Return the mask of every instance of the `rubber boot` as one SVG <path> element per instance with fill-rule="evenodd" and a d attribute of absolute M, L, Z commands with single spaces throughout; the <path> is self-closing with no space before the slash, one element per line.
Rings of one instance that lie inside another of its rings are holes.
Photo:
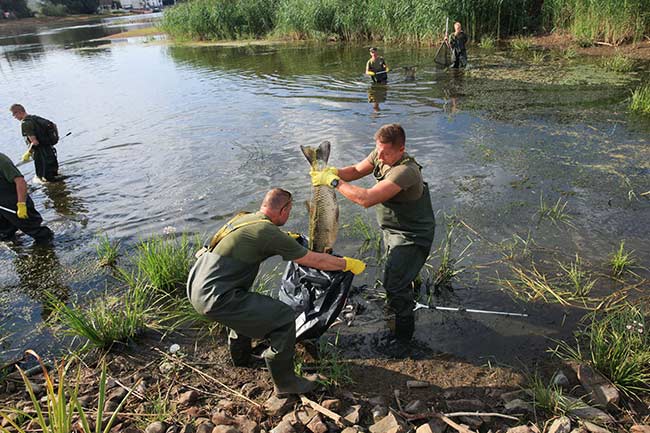
<path fill-rule="evenodd" d="M 306 394 L 316 389 L 317 383 L 313 381 L 294 375 L 294 366 L 293 359 L 272 359 L 266 358 L 265 361 L 274 383 L 274 391 L 277 397 L 284 397 L 295 394 Z"/>
<path fill-rule="evenodd" d="M 246 367 L 250 366 L 252 349 L 252 339 L 246 336 L 240 335 L 231 330 L 228 336 L 228 343 L 231 359 L 235 367 Z"/>
<path fill-rule="evenodd" d="M 395 316 L 395 335 L 398 341 L 402 343 L 406 343 L 410 342 L 413 336 L 415 327 L 415 320 L 414 316 Z"/>

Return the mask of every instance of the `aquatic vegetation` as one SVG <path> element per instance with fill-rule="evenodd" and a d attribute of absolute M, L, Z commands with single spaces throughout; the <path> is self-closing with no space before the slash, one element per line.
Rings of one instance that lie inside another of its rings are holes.
<path fill-rule="evenodd" d="M 650 114 L 650 85 L 646 84 L 643 84 L 633 91 L 631 97 L 631 101 L 629 107 L 632 112 L 648 115 L 646 114 Z"/>
<path fill-rule="evenodd" d="M 530 229 L 525 239 L 515 233 L 510 239 L 507 239 L 499 243 L 500 250 L 506 260 L 513 260 L 518 257 L 522 258 L 530 255 L 531 247 L 536 243 L 532 238 Z"/>
<path fill-rule="evenodd" d="M 534 65 L 540 65 L 545 63 L 546 59 L 546 55 L 544 52 L 538 51 L 534 51 L 531 58 L 531 63 Z"/>
<path fill-rule="evenodd" d="M 90 418 L 78 400 L 78 388 L 79 370 L 77 370 L 77 384 L 72 386 L 71 380 L 68 374 L 72 366 L 70 362 L 60 361 L 56 369 L 57 373 L 56 383 L 41 359 L 35 352 L 28 349 L 27 353 L 35 357 L 42 368 L 45 381 L 45 411 L 42 407 L 41 401 L 35 394 L 32 383 L 23 371 L 19 369 L 22 378 L 33 406 L 33 411 L 29 412 L 14 408 L 0 411 L 4 426 L 11 426 L 13 430 L 0 426 L 0 431 L 4 432 L 15 431 L 19 433 L 25 433 L 33 430 L 36 425 L 44 433 L 68 433 L 74 430 L 73 425 L 78 420 L 86 433 L 108 433 L 115 422 L 119 413 L 132 391 L 128 392 L 120 402 L 110 417 L 104 417 L 104 408 L 107 395 L 106 391 L 107 377 L 105 362 L 103 363 L 99 382 L 98 405 L 96 409 L 88 412 L 93 414 L 94 423 L 89 423 Z M 105 420 L 105 422 L 95 422 L 98 420 Z M 94 424 L 94 430 L 89 427 Z"/>
<path fill-rule="evenodd" d="M 356 215 L 352 223 L 348 228 L 348 230 L 351 236 L 363 240 L 362 244 L 357 251 L 360 256 L 369 252 L 374 259 L 379 259 L 382 255 L 382 232 L 377 228 L 373 227 L 369 221 L 359 215 Z"/>
<path fill-rule="evenodd" d="M 602 62 L 602 66 L 606 69 L 611 71 L 624 73 L 632 71 L 634 67 L 634 60 L 630 58 L 619 52 L 618 52 L 613 56 L 605 58 Z"/>
<path fill-rule="evenodd" d="M 496 44 L 496 38 L 493 36 L 486 35 L 482 37 L 478 45 L 479 45 L 480 48 L 487 49 L 491 49 L 495 48 Z"/>
<path fill-rule="evenodd" d="M 561 387 L 550 382 L 548 384 L 544 382 L 539 373 L 535 372 L 532 376 L 529 377 L 527 387 L 530 391 L 530 395 L 532 399 L 531 403 L 537 411 L 540 411 L 549 416 L 561 416 L 567 414 L 573 410 L 588 406 L 580 400 L 569 399 L 564 393 Z"/>
<path fill-rule="evenodd" d="M 197 237 L 192 242 L 187 234 L 183 234 L 180 238 L 171 238 L 167 236 L 155 236 L 142 242 L 137 246 L 136 253 L 133 259 L 138 276 L 142 278 L 155 289 L 165 293 L 175 293 L 180 292 L 184 293 L 183 289 L 192 264 L 194 260 L 193 254 L 196 246 L 201 244 Z"/>
<path fill-rule="evenodd" d="M 51 295 L 48 302 L 54 312 L 53 319 L 64 326 L 63 333 L 77 337 L 84 338 L 91 347 L 106 349 L 118 342 L 126 342 L 134 338 L 139 334 L 149 325 L 153 326 L 156 308 L 150 304 L 150 295 L 142 283 L 132 288 L 130 286 L 122 296 L 111 296 L 107 294 L 93 301 L 90 305 L 84 306 L 74 303 L 70 307 Z"/>
<path fill-rule="evenodd" d="M 540 198 L 540 206 L 538 212 L 539 218 L 538 222 L 540 222 L 544 219 L 548 219 L 556 225 L 561 222 L 571 226 L 571 218 L 566 211 L 566 207 L 569 201 L 563 201 L 561 197 L 559 197 L 555 204 L 551 205 L 546 202 L 541 193 Z"/>
<path fill-rule="evenodd" d="M 643 0 L 630 0 L 623 2 L 615 0 L 552 0 L 544 2 L 542 9 L 548 20 L 551 27 L 569 30 L 578 40 L 592 41 L 602 41 L 616 45 L 628 40 L 641 40 L 648 30 L 650 23 L 650 17 L 640 11 L 647 11 L 647 2 Z"/>
<path fill-rule="evenodd" d="M 111 241 L 108 236 L 108 235 L 104 233 L 98 236 L 98 242 L 96 246 L 96 251 L 99 258 L 99 262 L 101 266 L 109 266 L 111 267 L 115 265 L 120 254 L 120 240 Z"/>
<path fill-rule="evenodd" d="M 521 36 L 517 36 L 510 41 L 511 48 L 514 50 L 519 52 L 531 50 L 533 46 L 533 42 L 530 38 Z"/>
<path fill-rule="evenodd" d="M 628 269 L 636 263 L 632 255 L 633 251 L 625 251 L 624 246 L 624 241 L 621 241 L 619 247 L 610 257 L 609 263 L 611 268 L 612 275 L 618 277 L 622 275 Z"/>
<path fill-rule="evenodd" d="M 583 264 L 578 254 L 576 252 L 575 261 L 565 265 L 561 263 L 559 265 L 564 272 L 573 293 L 578 297 L 588 297 L 597 280 L 590 279 L 587 273 L 583 268 Z"/>
<path fill-rule="evenodd" d="M 604 375 L 621 391 L 629 397 L 638 398 L 640 394 L 650 391 L 650 339 L 645 320 L 645 315 L 641 307 L 626 303 L 603 314 L 595 312 L 586 317 L 586 322 L 577 333 L 574 347 L 563 341 L 559 341 L 552 352 L 562 359 L 587 363 Z"/>
<path fill-rule="evenodd" d="M 563 58 L 568 60 L 576 58 L 578 54 L 574 47 L 568 47 L 562 52 L 562 56 Z"/>

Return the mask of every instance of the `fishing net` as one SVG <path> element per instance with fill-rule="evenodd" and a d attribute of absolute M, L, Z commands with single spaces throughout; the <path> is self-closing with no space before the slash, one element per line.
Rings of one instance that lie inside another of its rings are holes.
<path fill-rule="evenodd" d="M 442 67 L 446 67 L 450 66 L 451 62 L 451 51 L 449 47 L 448 43 L 443 41 L 438 49 L 434 58 L 435 63 Z"/>
<path fill-rule="evenodd" d="M 278 295 L 279 300 L 293 308 L 296 313 L 296 340 L 298 341 L 318 338 L 326 332 L 339 315 L 346 303 L 354 275 L 350 272 L 334 271 L 323 271 L 299 265 L 293 262 L 289 262 L 282 278 L 281 286 Z"/>

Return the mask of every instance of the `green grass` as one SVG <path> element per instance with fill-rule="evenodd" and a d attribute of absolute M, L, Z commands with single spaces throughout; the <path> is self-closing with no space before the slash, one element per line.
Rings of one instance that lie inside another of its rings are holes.
<path fill-rule="evenodd" d="M 517 36 L 510 41 L 510 45 L 513 50 L 521 52 L 527 51 L 531 50 L 533 46 L 533 42 L 530 38 L 521 36 Z"/>
<path fill-rule="evenodd" d="M 602 62 L 602 66 L 606 69 L 610 71 L 625 73 L 633 70 L 635 65 L 634 60 L 630 58 L 619 52 L 618 52 L 613 56 L 605 58 Z"/>
<path fill-rule="evenodd" d="M 643 84 L 632 92 L 631 99 L 629 107 L 631 111 L 637 113 L 646 115 L 650 114 L 650 85 L 647 84 Z"/>
<path fill-rule="evenodd" d="M 382 255 L 382 234 L 380 229 L 373 227 L 369 221 L 358 215 L 354 217 L 353 223 L 348 227 L 348 232 L 351 237 L 362 240 L 362 244 L 357 251 L 358 255 L 364 255 L 369 253 L 372 258 L 379 259 Z"/>
<path fill-rule="evenodd" d="M 98 400 L 98 407 L 92 411 L 94 422 L 88 422 L 91 418 L 80 404 L 78 399 L 79 369 L 74 380 L 68 375 L 73 366 L 70 362 L 60 361 L 56 369 L 57 374 L 56 381 L 49 373 L 41 358 L 34 352 L 30 350 L 26 353 L 33 355 L 42 367 L 46 393 L 43 404 L 35 394 L 32 383 L 23 371 L 19 368 L 20 373 L 35 411 L 29 413 L 16 408 L 3 409 L 0 413 L 0 417 L 7 423 L 0 427 L 0 432 L 6 433 L 13 432 L 24 433 L 34 431 L 36 426 L 42 433 L 68 433 L 74 430 L 73 425 L 78 419 L 85 433 L 108 433 L 111 429 L 131 392 L 130 390 L 110 417 L 104 415 L 104 404 L 106 400 L 106 392 L 107 376 L 105 363 L 103 363 L 99 381 Z M 103 422 L 95 422 L 98 420 L 106 420 Z"/>
<path fill-rule="evenodd" d="M 109 349 L 114 343 L 125 343 L 137 337 L 147 326 L 153 326 L 156 310 L 155 306 L 151 305 L 149 293 L 141 283 L 133 287 L 129 287 L 122 296 L 114 296 L 106 294 L 88 305 L 73 304 L 69 306 L 52 296 L 48 297 L 53 313 L 53 318 L 64 327 L 63 333 L 85 339 L 92 348 Z"/>
<path fill-rule="evenodd" d="M 565 265 L 560 262 L 560 268 L 564 271 L 566 280 L 571 290 L 575 295 L 577 297 L 583 297 L 584 298 L 589 296 L 596 282 L 596 280 L 589 278 L 588 273 L 584 270 L 582 261 L 576 252 L 575 261 Z"/>
<path fill-rule="evenodd" d="M 496 46 L 496 38 L 493 36 L 487 35 L 482 37 L 478 45 L 480 48 L 487 49 L 494 49 Z"/>
<path fill-rule="evenodd" d="M 562 51 L 561 57 L 567 60 L 575 59 L 578 55 L 576 50 L 572 47 L 569 47 Z"/>
<path fill-rule="evenodd" d="M 108 235 L 104 233 L 98 236 L 98 242 L 96 246 L 96 250 L 99 260 L 101 266 L 108 266 L 112 267 L 115 265 L 120 254 L 120 241 L 111 241 L 108 236 Z"/>
<path fill-rule="evenodd" d="M 316 372 L 320 378 L 318 381 L 327 386 L 336 386 L 349 385 L 353 382 L 348 364 L 342 358 L 341 351 L 338 347 L 338 332 L 333 343 L 322 337 L 318 342 L 318 352 L 319 356 L 314 368 L 308 368 L 300 358 L 296 356 L 295 371 L 297 375 L 301 375 L 308 370 L 312 371 L 315 367 Z"/>
<path fill-rule="evenodd" d="M 624 245 L 624 241 L 621 242 L 618 249 L 611 254 L 609 262 L 611 270 L 612 275 L 619 277 L 632 266 L 636 263 L 632 255 L 633 251 L 629 252 L 625 250 Z"/>
<path fill-rule="evenodd" d="M 280 265 L 278 265 L 270 271 L 260 275 L 258 275 L 252 287 L 251 291 L 261 294 L 270 296 L 274 292 L 273 288 L 273 284 L 278 282 L 279 276 L 281 275 L 281 271 L 278 269 Z"/>
<path fill-rule="evenodd" d="M 191 241 L 188 235 L 184 234 L 179 238 L 172 238 L 168 236 L 155 236 L 140 243 L 137 247 L 133 260 L 137 275 L 156 290 L 164 293 L 184 296 L 184 289 L 190 269 L 194 261 L 194 251 L 201 242 L 198 238 Z"/>
<path fill-rule="evenodd" d="M 534 65 L 540 65 L 545 63 L 546 59 L 546 55 L 544 52 L 538 51 L 534 51 L 531 57 L 531 63 Z"/>
<path fill-rule="evenodd" d="M 540 204 L 538 213 L 539 218 L 538 223 L 545 219 L 549 220 L 556 225 L 561 222 L 571 226 L 571 219 L 566 210 L 568 202 L 560 197 L 558 199 L 553 205 L 548 203 L 544 200 L 543 194 L 540 195 Z"/>
<path fill-rule="evenodd" d="M 552 383 L 545 383 L 538 372 L 529 377 L 528 386 L 529 392 L 532 399 L 531 403 L 535 408 L 536 411 L 540 411 L 548 417 L 558 417 L 569 413 L 573 410 L 588 406 L 580 400 L 576 401 L 567 397 L 564 393 L 561 387 Z"/>
<path fill-rule="evenodd" d="M 621 391 L 629 397 L 637 398 L 642 394 L 650 391 L 650 338 L 648 333 L 644 310 L 627 302 L 617 308 L 601 314 L 593 313 L 587 316 L 587 320 L 577 334 L 575 346 L 571 346 L 566 342 L 559 342 L 556 348 L 551 351 L 562 359 L 588 363 L 607 378 Z"/>

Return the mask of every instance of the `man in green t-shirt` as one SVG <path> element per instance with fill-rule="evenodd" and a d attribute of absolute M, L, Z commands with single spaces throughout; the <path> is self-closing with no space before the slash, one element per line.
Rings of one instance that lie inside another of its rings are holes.
<path fill-rule="evenodd" d="M 383 284 L 387 294 L 388 309 L 394 314 L 394 330 L 395 344 L 405 350 L 414 333 L 414 290 L 413 283 L 427 259 L 434 238 L 435 222 L 428 187 L 421 176 L 421 166 L 405 152 L 406 139 L 404 129 L 398 124 L 389 124 L 381 127 L 374 135 L 376 146 L 367 158 L 354 165 L 338 169 L 329 167 L 322 171 L 311 172 L 313 185 L 328 185 L 336 189 L 348 199 L 366 208 L 375 206 L 379 225 L 382 230 L 386 256 Z M 366 176 L 372 173 L 377 182 L 372 188 L 366 189 L 347 183 Z M 404 353 L 403 349 L 395 353 Z"/>
<path fill-rule="evenodd" d="M 13 104 L 10 108 L 13 117 L 21 122 L 21 132 L 28 146 L 28 150 L 23 156 L 23 161 L 27 162 L 32 156 L 34 160 L 35 171 L 38 178 L 44 181 L 55 181 L 58 174 L 58 164 L 57 153 L 52 143 L 48 143 L 48 138 L 37 122 L 37 116 L 29 115 L 21 104 Z"/>
<path fill-rule="evenodd" d="M 367 61 L 365 73 L 371 77 L 373 82 L 376 83 L 383 84 L 387 83 L 387 76 L 389 69 L 385 62 L 384 58 L 379 56 L 377 48 L 373 47 L 369 49 L 370 51 L 371 58 Z"/>
<path fill-rule="evenodd" d="M 54 236 L 49 228 L 41 225 L 42 221 L 41 215 L 35 210 L 33 202 L 27 193 L 27 185 L 22 174 L 7 156 L 1 153 L 0 154 L 0 241 L 12 240 L 17 230 L 19 230 L 35 239 L 36 242 L 42 243 L 49 242 Z"/>
<path fill-rule="evenodd" d="M 241 213 L 229 221 L 213 238 L 209 247 L 205 247 L 197 253 L 198 259 L 190 272 L 187 283 L 187 295 L 194 308 L 200 313 L 230 329 L 229 346 L 233 363 L 237 366 L 246 366 L 250 360 L 251 348 L 251 338 L 268 338 L 271 346 L 262 354 L 274 382 L 276 395 L 301 394 L 312 391 L 315 387 L 315 382 L 294 375 L 295 314 L 292 308 L 280 301 L 267 296 L 249 291 L 258 273 L 261 262 L 272 256 L 279 255 L 284 259 L 305 266 L 328 271 L 350 271 L 356 274 L 363 272 L 365 265 L 362 261 L 347 257 L 342 258 L 327 254 L 310 251 L 297 242 L 295 237 L 279 228 L 288 220 L 292 206 L 292 197 L 288 191 L 277 188 L 267 192 L 258 213 Z"/>
<path fill-rule="evenodd" d="M 454 32 L 449 37 L 445 37 L 445 42 L 449 42 L 452 52 L 452 68 L 465 68 L 467 65 L 467 54 L 466 45 L 469 39 L 462 29 L 462 26 L 460 22 L 454 22 Z"/>

